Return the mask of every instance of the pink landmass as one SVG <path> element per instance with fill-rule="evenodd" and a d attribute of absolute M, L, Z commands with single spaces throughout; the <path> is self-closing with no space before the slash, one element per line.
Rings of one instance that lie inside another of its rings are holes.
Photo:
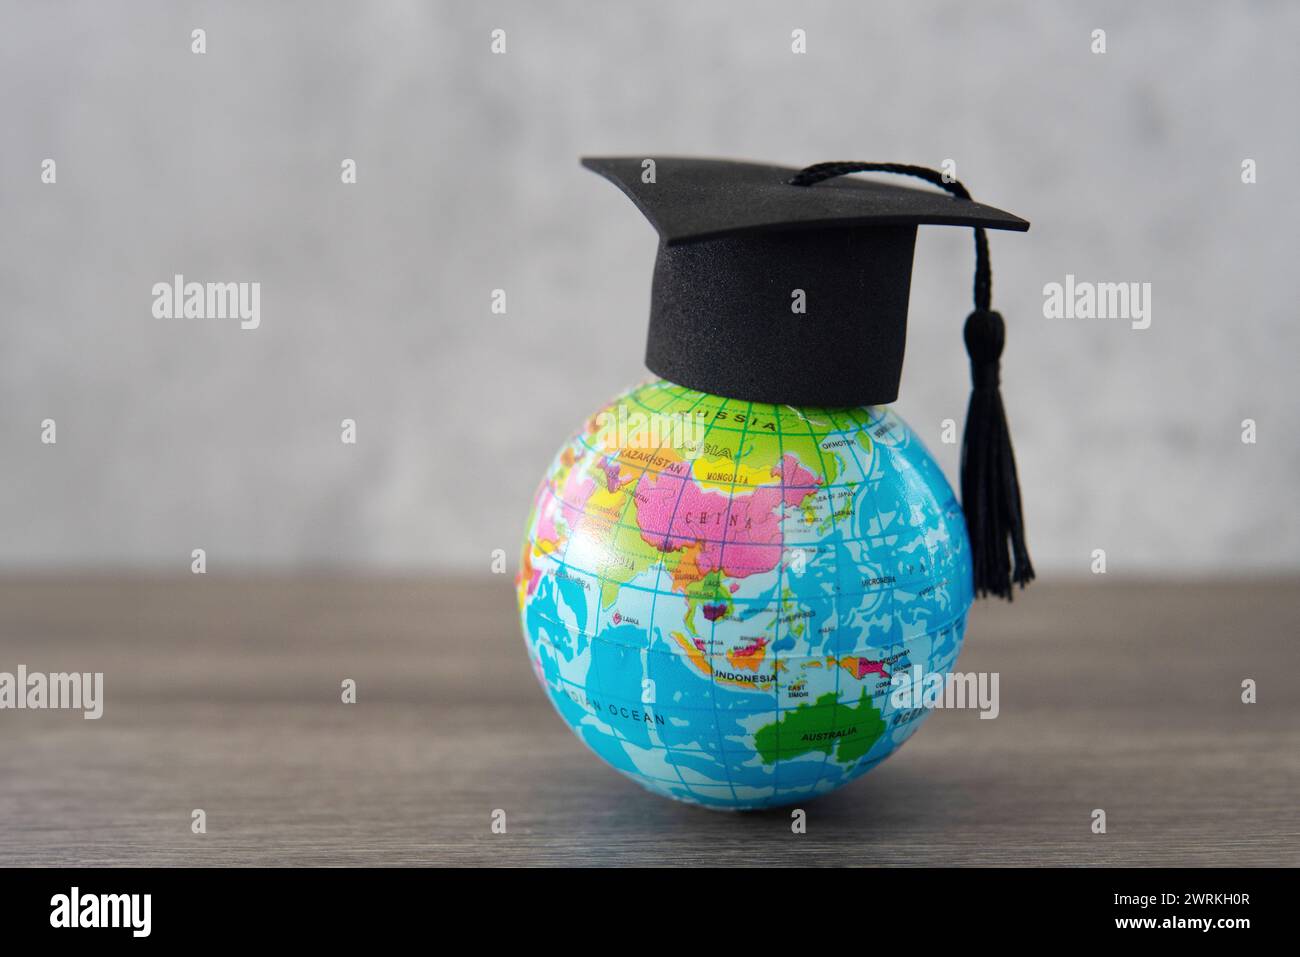
<path fill-rule="evenodd" d="M 601 458 L 599 465 L 605 475 L 606 487 L 609 492 L 616 492 L 625 482 L 619 478 L 620 467 L 617 462 L 612 462 L 607 455 Z"/>
<path fill-rule="evenodd" d="M 875 661 L 860 657 L 855 659 L 856 665 L 856 676 L 859 680 L 870 674 L 877 674 L 886 679 L 890 677 L 884 666 L 883 661 Z"/>
<path fill-rule="evenodd" d="M 738 578 L 773 570 L 781 560 L 781 503 L 795 507 L 816 491 L 817 480 L 811 472 L 801 467 L 793 455 L 786 455 L 771 474 L 783 483 L 760 487 L 751 492 L 730 497 L 730 511 L 726 493 L 704 490 L 692 480 L 663 474 L 646 474 L 636 490 L 636 516 L 643 540 L 662 551 L 675 551 L 697 542 L 702 546 L 696 562 L 701 577 L 721 568 L 725 577 Z"/>

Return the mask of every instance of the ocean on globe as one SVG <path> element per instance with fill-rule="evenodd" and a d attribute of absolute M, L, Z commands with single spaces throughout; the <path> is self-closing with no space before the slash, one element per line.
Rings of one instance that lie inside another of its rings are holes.
<path fill-rule="evenodd" d="M 523 630 L 536 675 L 564 722 L 606 763 L 657 794 L 717 809 L 753 809 L 797 803 L 828 792 L 869 771 L 912 735 L 928 712 L 908 690 L 922 675 L 951 672 L 959 652 L 973 594 L 968 542 L 962 512 L 941 470 L 910 428 L 888 408 L 796 408 L 722 398 L 658 380 L 631 389 L 596 414 L 558 453 L 539 488 L 528 524 L 517 587 Z"/>

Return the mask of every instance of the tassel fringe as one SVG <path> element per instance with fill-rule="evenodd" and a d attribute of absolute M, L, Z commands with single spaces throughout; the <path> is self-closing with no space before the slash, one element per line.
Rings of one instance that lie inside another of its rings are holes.
<path fill-rule="evenodd" d="M 1005 341 L 1005 325 L 1000 314 L 990 310 L 975 310 L 965 322 L 964 337 L 971 364 L 973 386 L 966 421 L 961 454 L 961 497 L 971 543 L 975 593 L 981 597 L 990 594 L 1012 601 L 1014 584 L 1023 587 L 1036 577 L 1026 548 L 1020 491 L 1013 449 L 1000 389 L 1000 359 Z"/>

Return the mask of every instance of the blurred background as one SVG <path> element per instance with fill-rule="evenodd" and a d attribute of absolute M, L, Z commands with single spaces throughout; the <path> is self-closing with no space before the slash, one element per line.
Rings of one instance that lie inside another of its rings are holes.
<path fill-rule="evenodd" d="M 1036 565 L 1048 576 L 1087 575 L 1092 549 L 1106 548 L 1111 575 L 1231 577 L 1300 569 L 1300 518 L 1292 500 L 1300 467 L 1294 376 L 1300 333 L 1293 288 L 1298 190 L 1287 162 L 1300 153 L 1294 104 L 1300 7 L 1280 3 L 974 4 L 962 3 L 509 3 L 4 3 L 0 45 L 0 570 L 132 570 L 186 573 L 192 548 L 206 548 L 209 572 L 253 569 L 430 572 L 486 571 L 493 548 L 514 557 L 533 489 L 560 441 L 606 398 L 640 378 L 655 235 L 624 197 L 577 164 L 581 154 L 710 155 L 797 165 L 841 158 L 938 165 L 949 158 L 977 198 L 1030 219 L 1028 235 L 992 235 L 996 300 L 1010 327 L 1003 375 Z M 922 227 L 916 253 L 908 357 L 898 406 L 955 480 L 958 448 L 938 441 L 943 418 L 963 420 L 969 385 L 961 334 L 973 264 L 967 231 Z M 1043 318 L 1043 286 L 1069 274 L 1091 282 L 1151 282 L 1153 324 Z M 153 318 L 153 283 L 186 279 L 261 283 L 261 325 Z M 342 419 L 357 421 L 356 445 L 340 442 Z M 506 290 L 507 314 L 491 314 L 492 290 Z M 57 445 L 41 444 L 44 419 L 57 421 Z M 343 160 L 356 160 L 356 185 L 339 181 Z M 791 53 L 792 30 L 806 31 L 807 54 Z M 57 184 L 41 183 L 44 159 L 57 161 Z M 1245 418 L 1257 421 L 1257 444 L 1240 441 Z M 1258 163 L 1258 183 L 1241 183 L 1246 158 Z M 191 31 L 202 28 L 208 52 L 191 53 Z M 492 30 L 505 30 L 506 53 L 490 52 Z M 1106 53 L 1092 53 L 1095 29 L 1106 30 Z"/>

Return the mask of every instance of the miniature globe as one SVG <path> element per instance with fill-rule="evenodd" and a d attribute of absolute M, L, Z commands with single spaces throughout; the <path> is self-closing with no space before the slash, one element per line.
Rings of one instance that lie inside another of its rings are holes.
<path fill-rule="evenodd" d="M 950 672 L 958 655 L 973 594 L 969 547 L 962 512 L 940 468 L 907 425 L 886 407 L 814 410 L 721 398 L 659 380 L 633 388 L 597 413 L 559 452 L 540 485 L 528 524 L 517 588 L 523 631 L 538 680 L 568 727 L 609 765 L 657 794 L 718 809 L 752 809 L 804 802 L 859 777 L 899 748 L 929 712 L 903 691 L 922 675 Z"/>

